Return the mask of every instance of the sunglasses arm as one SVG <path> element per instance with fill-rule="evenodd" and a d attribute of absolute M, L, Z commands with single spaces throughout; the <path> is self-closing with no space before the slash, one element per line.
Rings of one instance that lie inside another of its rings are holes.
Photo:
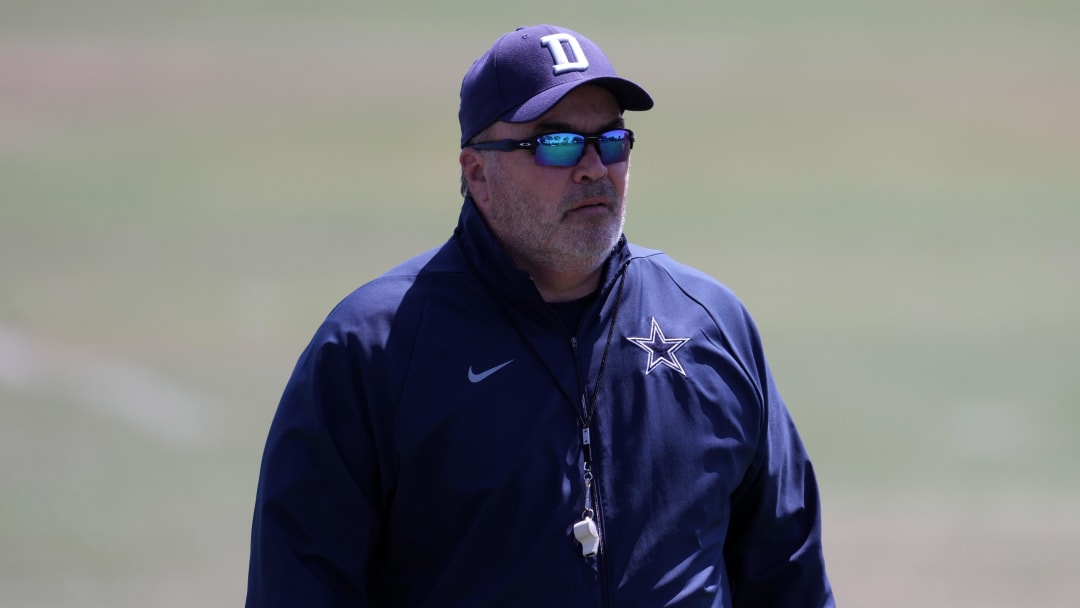
<path fill-rule="evenodd" d="M 528 150 L 536 147 L 536 142 L 527 140 L 523 141 L 506 140 L 478 143 L 467 147 L 478 150 L 489 150 L 512 151 L 520 149 Z"/>

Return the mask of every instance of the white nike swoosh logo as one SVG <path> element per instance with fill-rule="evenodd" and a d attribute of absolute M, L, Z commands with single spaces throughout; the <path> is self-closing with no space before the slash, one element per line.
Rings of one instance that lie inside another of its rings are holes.
<path fill-rule="evenodd" d="M 477 373 L 473 372 L 471 365 L 468 371 L 468 378 L 471 383 L 477 383 L 482 381 L 514 361 L 510 360 L 487 370 Z"/>

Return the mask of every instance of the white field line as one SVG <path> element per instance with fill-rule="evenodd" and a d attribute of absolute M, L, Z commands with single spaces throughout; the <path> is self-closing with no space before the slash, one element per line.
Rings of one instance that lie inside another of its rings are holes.
<path fill-rule="evenodd" d="M 14 392 L 63 399 L 177 445 L 193 445 L 205 441 L 210 434 L 209 406 L 207 401 L 169 381 L 145 366 L 98 352 L 43 340 L 11 327 L 0 325 L 0 387 Z"/>

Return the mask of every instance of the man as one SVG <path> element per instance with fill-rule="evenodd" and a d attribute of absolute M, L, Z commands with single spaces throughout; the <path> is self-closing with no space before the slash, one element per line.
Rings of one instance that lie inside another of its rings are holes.
<path fill-rule="evenodd" d="M 619 77 L 597 45 L 573 31 L 544 24 L 505 34 L 472 66 L 462 82 L 460 114 L 462 187 L 465 199 L 453 237 L 442 247 L 418 257 L 359 288 L 333 310 L 303 353 L 281 399 L 266 445 L 254 517 L 248 606 L 832 606 L 833 600 L 822 557 L 818 494 L 811 464 L 771 377 L 754 324 L 734 296 L 712 278 L 623 238 L 629 158 L 635 135 L 623 125 L 624 110 L 648 110 L 654 102 L 640 86 Z"/>

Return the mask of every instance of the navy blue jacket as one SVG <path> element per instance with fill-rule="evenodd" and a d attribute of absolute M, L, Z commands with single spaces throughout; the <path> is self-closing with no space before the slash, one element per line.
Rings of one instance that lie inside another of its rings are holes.
<path fill-rule="evenodd" d="M 660 253 L 620 241 L 606 266 L 599 294 L 586 309 L 578 330 L 572 333 L 494 239 L 471 200 L 466 199 L 455 234 L 445 245 L 399 266 L 351 293 L 330 313 L 299 360 L 274 417 L 265 449 L 254 515 L 247 606 L 461 606 L 626 607 L 833 606 L 821 548 L 818 492 L 811 463 L 771 377 L 754 324 L 732 293 L 713 279 Z M 596 389 L 590 429 L 595 519 L 601 538 L 599 555 L 585 558 L 571 528 L 585 513 L 581 420 Z"/>

